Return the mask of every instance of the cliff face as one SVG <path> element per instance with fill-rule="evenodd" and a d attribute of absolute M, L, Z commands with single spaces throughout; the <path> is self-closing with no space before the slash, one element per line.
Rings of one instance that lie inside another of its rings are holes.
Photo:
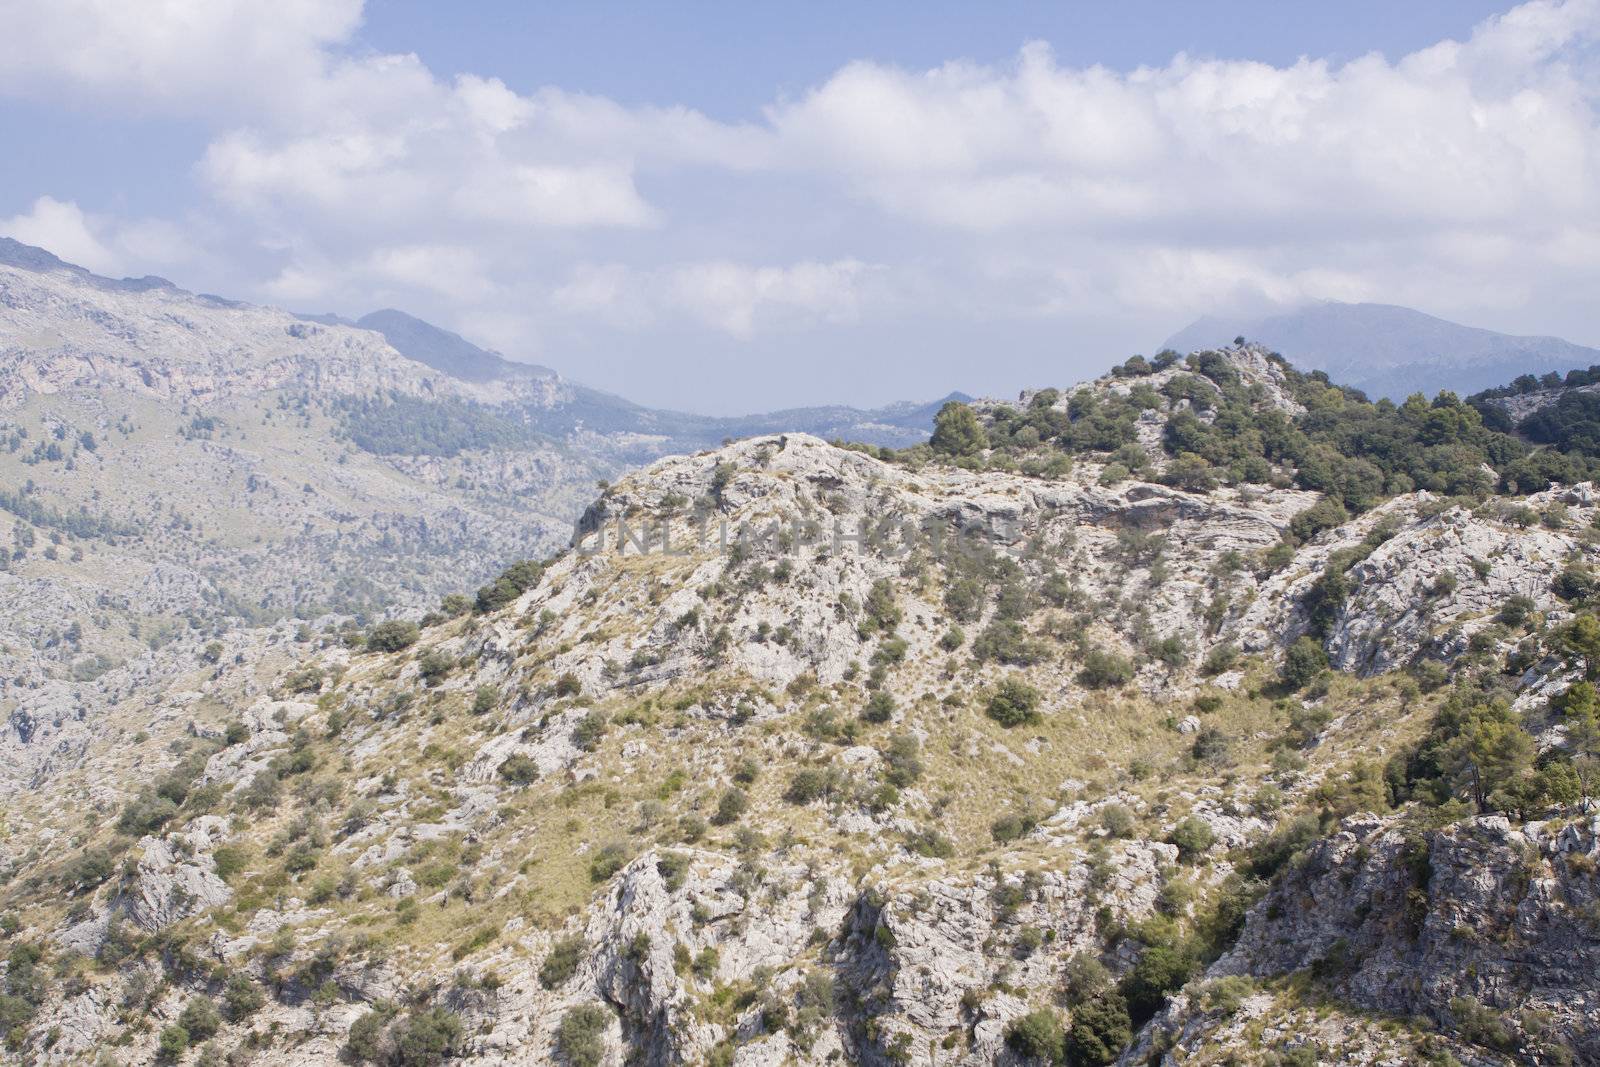
<path fill-rule="evenodd" d="M 1505 1051 L 1563 1048 L 1585 1063 L 1600 1059 L 1600 851 L 1600 818 L 1513 826 L 1503 817 L 1484 817 L 1431 832 L 1409 831 L 1386 820 L 1364 816 L 1349 820 L 1284 877 L 1253 913 L 1236 948 L 1213 968 L 1213 974 L 1281 975 L 1311 969 L 1339 999 L 1373 1012 L 1429 1018 L 1441 1027 L 1477 1033 Z"/>
<path fill-rule="evenodd" d="M 1236 946 L 1210 968 L 1206 977 L 1213 985 L 1234 975 L 1269 981 L 1298 977 L 1349 1011 L 1421 1021 L 1447 1038 L 1431 1038 L 1441 1047 L 1465 1040 L 1453 1053 L 1469 1062 L 1589 1063 L 1600 1060 L 1600 860 L 1600 819 L 1589 817 L 1514 826 L 1503 817 L 1481 817 L 1433 831 L 1407 827 L 1401 820 L 1364 815 L 1348 819 L 1295 863 L 1250 914 Z M 1203 993 L 1181 998 L 1156 1021 L 1124 1061 L 1133 1063 L 1168 1052 L 1161 1062 L 1178 1063 L 1181 1050 L 1243 1043 L 1236 1020 L 1206 1008 Z M 1380 1060 L 1381 1043 L 1360 1033 L 1352 1043 Z M 1253 1014 L 1271 1016 L 1271 997 L 1262 997 Z"/>

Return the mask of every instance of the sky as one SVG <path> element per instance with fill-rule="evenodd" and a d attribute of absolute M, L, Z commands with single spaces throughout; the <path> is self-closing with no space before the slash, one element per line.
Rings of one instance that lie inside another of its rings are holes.
<path fill-rule="evenodd" d="M 105 274 L 160 274 L 187 288 L 303 310 L 350 315 L 396 306 L 503 352 L 651 405 L 722 414 L 837 401 L 865 405 L 963 392 L 991 395 L 1081 379 L 1159 342 L 1201 314 L 1262 314 L 1324 299 L 1400 303 L 1472 325 L 1600 343 L 1600 0 L 1351 2 L 891 3 L 439 3 L 405 0 L 0 0 L 1 231 Z"/>

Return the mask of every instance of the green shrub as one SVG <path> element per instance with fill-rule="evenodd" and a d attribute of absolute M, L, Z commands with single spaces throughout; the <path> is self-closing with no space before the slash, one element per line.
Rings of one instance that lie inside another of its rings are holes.
<path fill-rule="evenodd" d="M 1124 1047 L 1130 1043 L 1133 1035 L 1131 1019 L 1124 999 L 1114 989 L 1098 997 L 1080 1002 L 1071 1010 L 1071 1024 L 1065 1039 L 1066 1062 L 1085 1067 L 1104 1067 L 1115 1062 Z"/>
<path fill-rule="evenodd" d="M 1290 533 L 1301 542 L 1309 541 L 1322 531 L 1339 526 L 1348 521 L 1349 515 L 1346 509 L 1340 501 L 1331 497 L 1324 497 L 1308 508 L 1293 517 L 1290 523 Z"/>
<path fill-rule="evenodd" d="M 514 785 L 529 785 L 539 778 L 539 769 L 536 761 L 522 754 L 513 754 L 505 759 L 498 767 L 498 775 Z"/>
<path fill-rule="evenodd" d="M 918 855 L 930 858 L 946 859 L 955 856 L 955 845 L 938 830 L 931 828 L 922 828 L 907 837 L 907 848 Z"/>
<path fill-rule="evenodd" d="M 895 588 L 889 579 L 878 579 L 870 589 L 864 606 L 869 632 L 878 631 L 885 633 L 893 633 L 902 619 L 902 613 L 896 602 Z"/>
<path fill-rule="evenodd" d="M 1007 814 L 996 819 L 991 825 L 991 836 L 996 843 L 1006 843 L 1020 838 L 1027 834 L 1037 825 L 1037 821 L 1031 814 Z"/>
<path fill-rule="evenodd" d="M 582 937 L 576 935 L 555 941 L 539 968 L 538 977 L 541 984 L 546 990 L 552 990 L 564 984 L 576 971 L 587 949 L 586 943 Z"/>
<path fill-rule="evenodd" d="M 1251 846 L 1247 868 L 1254 877 L 1263 879 L 1270 878 L 1292 858 L 1311 844 L 1321 836 L 1320 824 L 1315 816 L 1302 815 L 1277 827 L 1264 839 Z"/>
<path fill-rule="evenodd" d="M 62 880 L 68 889 L 77 892 L 93 889 L 107 880 L 115 870 L 115 863 L 111 854 L 106 848 L 88 848 L 79 853 L 68 862 L 62 874 Z"/>
<path fill-rule="evenodd" d="M 1038 721 L 1038 707 L 1042 699 L 1040 692 L 1014 676 L 1001 681 L 987 703 L 986 714 L 1002 726 L 1010 728 Z"/>
<path fill-rule="evenodd" d="M 149 834 L 177 815 L 177 804 L 168 798 L 145 792 L 125 806 L 118 819 L 117 828 L 120 832 L 131 835 Z"/>
<path fill-rule="evenodd" d="M 1037 1009 L 1011 1022 L 1006 1032 L 1006 1044 L 1021 1057 L 1052 1064 L 1061 1062 L 1065 1054 L 1066 1035 L 1059 1017 L 1054 1012 L 1047 1009 Z"/>
<path fill-rule="evenodd" d="M 1031 637 L 1019 621 L 1007 619 L 1000 619 L 993 622 L 972 642 L 972 654 L 980 662 L 994 661 L 1013 666 L 1032 666 L 1046 659 L 1049 654 L 1049 648 L 1044 642 Z"/>
<path fill-rule="evenodd" d="M 724 792 L 712 821 L 715 825 L 726 826 L 738 821 L 749 808 L 748 795 L 742 789 L 732 788 Z"/>
<path fill-rule="evenodd" d="M 613 842 L 600 849 L 591 860 L 589 867 L 589 873 L 591 880 L 597 883 L 605 881 L 626 865 L 630 857 L 627 847 L 619 842 Z"/>
<path fill-rule="evenodd" d="M 895 702 L 888 692 L 880 690 L 872 694 L 861 714 L 862 719 L 868 722 L 881 724 L 890 721 L 895 709 Z"/>
<path fill-rule="evenodd" d="M 1159 1010 L 1167 995 L 1181 987 L 1195 971 L 1197 963 L 1187 945 L 1157 944 L 1147 946 L 1134 966 L 1123 979 L 1122 990 L 1128 1004 L 1130 1015 L 1141 1024 Z"/>
<path fill-rule="evenodd" d="M 265 1005 L 265 994 L 247 975 L 235 973 L 230 975 L 224 987 L 223 996 L 223 1010 L 230 1021 L 238 1022 L 248 1017 Z"/>
<path fill-rule="evenodd" d="M 513 564 L 493 581 L 478 590 L 474 606 L 478 612 L 484 613 L 496 610 L 512 602 L 528 589 L 536 585 L 543 573 L 543 565 L 535 561 L 523 560 Z M 456 614 L 447 609 L 446 614 Z"/>
<path fill-rule="evenodd" d="M 180 1025 L 175 1024 L 165 1027 L 159 1034 L 157 1045 L 157 1062 L 166 1064 L 175 1063 L 183 1057 L 190 1044 L 190 1036 L 185 1028 Z"/>
<path fill-rule="evenodd" d="M 1328 657 L 1321 644 L 1312 637 L 1301 637 L 1295 641 L 1286 654 L 1280 677 L 1282 684 L 1291 691 L 1302 689 L 1316 679 L 1329 665 Z"/>
<path fill-rule="evenodd" d="M 688 854 L 680 852 L 665 852 L 658 859 L 656 868 L 661 877 L 668 892 L 675 893 L 684 885 L 693 860 Z"/>
<path fill-rule="evenodd" d="M 564 1015 L 557 1029 L 556 1048 L 570 1067 L 599 1067 L 605 1052 L 604 1035 L 611 1021 L 611 1013 L 599 1004 L 585 1004 L 570 1010 Z"/>
<path fill-rule="evenodd" d="M 1215 841 L 1215 835 L 1208 824 L 1196 817 L 1190 816 L 1177 824 L 1168 836 L 1167 841 L 1179 849 L 1180 856 L 1183 860 L 1191 862 L 1211 848 Z"/>
<path fill-rule="evenodd" d="M 1193 757 L 1199 762 L 1208 764 L 1219 765 L 1227 763 L 1230 757 L 1232 745 L 1231 738 L 1219 728 L 1214 726 L 1206 726 L 1197 732 L 1191 750 Z"/>
<path fill-rule="evenodd" d="M 1239 649 L 1234 645 L 1226 642 L 1211 649 L 1206 656 L 1202 666 L 1202 672 L 1207 675 L 1217 675 L 1232 669 L 1239 660 Z"/>
<path fill-rule="evenodd" d="M 394 1013 L 392 1008 L 385 1004 L 379 1004 L 356 1019 L 350 1028 L 343 1051 L 344 1057 L 358 1063 L 378 1063 L 385 1053 L 385 1031 Z"/>
<path fill-rule="evenodd" d="M 369 630 L 366 641 L 367 648 L 375 652 L 386 653 L 398 652 L 411 646 L 418 638 L 420 632 L 418 626 L 413 622 L 401 620 L 388 620 L 375 625 Z"/>
<path fill-rule="evenodd" d="M 191 999 L 185 1006 L 178 1019 L 178 1025 L 187 1032 L 189 1040 L 198 1043 L 209 1039 L 221 1028 L 222 1020 L 214 1002 L 205 996 L 198 996 Z"/>
<path fill-rule="evenodd" d="M 425 684 L 431 687 L 436 685 L 446 677 L 455 666 L 453 659 L 435 648 L 429 651 L 420 658 L 418 662 L 419 672 Z"/>
<path fill-rule="evenodd" d="M 1085 656 L 1083 664 L 1077 675 L 1078 683 L 1090 689 L 1103 689 L 1120 687 L 1132 681 L 1135 675 L 1135 665 L 1126 657 L 1092 648 Z"/>
<path fill-rule="evenodd" d="M 818 768 L 806 767 L 795 772 L 785 793 L 785 799 L 792 803 L 800 805 L 808 804 L 827 795 L 830 790 L 830 779 L 826 772 Z"/>
<path fill-rule="evenodd" d="M 434 1006 L 411 1014 L 400 1027 L 394 1060 L 398 1067 L 435 1067 L 462 1050 L 463 1028 L 458 1016 L 444 1007 Z"/>
<path fill-rule="evenodd" d="M 1113 802 L 1102 807 L 1099 814 L 1100 823 L 1112 837 L 1121 838 L 1130 836 L 1137 824 L 1137 820 L 1133 811 L 1124 804 Z"/>
<path fill-rule="evenodd" d="M 966 404 L 956 401 L 950 401 L 945 404 L 935 416 L 933 433 L 928 443 L 935 452 L 957 457 L 972 456 L 988 447 L 987 434 L 972 409 Z"/>
<path fill-rule="evenodd" d="M 573 729 L 572 738 L 576 747 L 585 752 L 593 752 L 598 748 L 607 728 L 608 720 L 604 712 L 597 710 L 590 710 Z"/>

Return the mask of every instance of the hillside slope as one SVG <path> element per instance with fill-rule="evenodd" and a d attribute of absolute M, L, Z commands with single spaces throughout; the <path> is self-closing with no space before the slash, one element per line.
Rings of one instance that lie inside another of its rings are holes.
<path fill-rule="evenodd" d="M 1084 425 L 1140 383 L 1109 377 L 1082 395 L 1047 392 L 983 410 L 984 448 L 947 418 L 937 449 L 886 459 L 800 435 L 776 435 L 660 462 L 611 484 L 585 512 L 578 544 L 543 564 L 514 567 L 455 618 L 300 636 L 305 658 L 195 662 L 161 716 L 114 709 L 46 781 L 7 804 L 8 1019 L 17 1052 L 40 1063 L 88 1062 L 107 1045 L 125 1062 L 480 1063 L 940 1064 L 1140 1062 L 1568 1062 L 1595 1054 L 1596 971 L 1560 962 L 1600 951 L 1587 911 L 1597 850 L 1593 827 L 1574 815 L 1596 699 L 1583 685 L 1600 501 L 1587 483 L 1510 498 L 1450 498 L 1411 488 L 1324 523 L 1325 497 L 1288 477 L 1186 488 L 1156 479 L 1193 470 L 1160 443 L 1201 406 L 1200 372 L 1228 382 L 1264 425 L 1329 399 L 1253 349 L 1157 370 L 1160 400 L 1129 432 L 1150 440 L 1148 479 L 1129 475 L 1122 447 L 1030 474 L 1039 425 Z M 1449 929 L 1465 920 L 1486 940 L 1449 949 Z M 1495 949 L 1491 923 L 1514 922 L 1517 950 Z M 1415 990 L 1394 990 L 1393 960 L 1403 952 Z M 1409 951 L 1394 900 L 1426 941 Z M 1535 999 L 1514 977 L 1539 975 Z"/>

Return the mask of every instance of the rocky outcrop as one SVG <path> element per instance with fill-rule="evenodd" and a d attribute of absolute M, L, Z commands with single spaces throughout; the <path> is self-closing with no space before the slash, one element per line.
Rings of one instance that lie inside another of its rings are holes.
<path fill-rule="evenodd" d="M 1584 1063 L 1600 1058 L 1600 818 L 1512 827 L 1504 817 L 1483 817 L 1437 831 L 1408 830 L 1400 820 L 1360 816 L 1349 819 L 1282 878 L 1250 915 L 1238 945 L 1212 968 L 1211 975 L 1247 974 L 1261 977 L 1309 972 L 1340 1000 L 1372 1012 L 1423 1017 L 1481 1044 L 1526 1056 L 1575 1056 Z"/>
<path fill-rule="evenodd" d="M 1099 953 L 1101 919 L 1131 922 L 1152 914 L 1162 882 L 1161 868 L 1176 861 L 1177 850 L 1170 845 L 1138 843 L 1122 847 L 1104 862 L 1110 879 L 1103 881 L 1081 857 L 1057 870 L 1014 872 L 973 879 L 937 878 L 900 891 L 871 891 L 856 905 L 839 956 L 839 971 L 861 1007 L 853 1032 L 862 1063 L 931 1062 L 968 1065 L 990 1064 L 1002 1059 L 1006 1025 L 1028 1010 L 1028 1001 L 1004 989 L 1043 990 L 1058 987 L 1065 962 L 1078 952 Z"/>
<path fill-rule="evenodd" d="M 139 928 L 149 932 L 158 931 L 188 916 L 221 906 L 231 898 L 231 889 L 217 874 L 212 851 L 228 834 L 228 821 L 214 816 L 203 816 L 192 823 L 184 832 L 142 839 L 139 846 L 141 854 L 131 881 L 125 886 L 115 905 Z"/>

